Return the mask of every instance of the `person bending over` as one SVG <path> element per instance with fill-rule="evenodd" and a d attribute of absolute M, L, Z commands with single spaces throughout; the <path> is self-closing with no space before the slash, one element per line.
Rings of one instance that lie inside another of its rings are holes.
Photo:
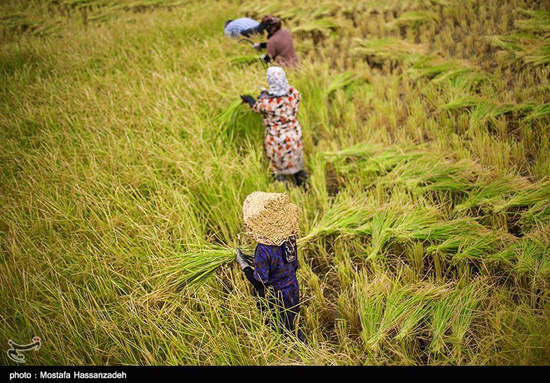
<path fill-rule="evenodd" d="M 249 195 L 245 200 L 243 206 L 244 227 L 247 235 L 258 242 L 254 256 L 252 268 L 243 256 L 241 250 L 237 248 L 237 255 L 236 260 L 249 282 L 253 285 L 259 308 L 262 313 L 266 314 L 266 323 L 286 334 L 293 334 L 303 341 L 304 337 L 297 325 L 297 318 L 299 314 L 299 288 L 296 272 L 298 268 L 296 237 L 298 230 L 298 207 L 291 203 L 286 193 L 266 193 L 257 191 Z M 273 313 L 276 319 L 276 324 L 269 318 Z"/>
<path fill-rule="evenodd" d="M 299 61 L 296 53 L 294 49 L 293 41 L 291 33 L 286 29 L 281 27 L 282 24 L 280 19 L 271 15 L 265 15 L 260 24 L 262 25 L 261 29 L 266 31 L 268 34 L 267 42 L 253 44 L 253 47 L 258 50 L 266 49 L 266 54 L 261 58 L 266 62 L 276 61 L 279 65 L 287 67 L 297 67 Z"/>
<path fill-rule="evenodd" d="M 303 164 L 303 142 L 301 126 L 297 116 L 301 95 L 297 89 L 289 85 L 284 70 L 279 67 L 273 66 L 267 69 L 267 80 L 270 88 L 260 93 L 258 101 L 249 95 L 242 95 L 241 97 L 244 103 L 248 103 L 254 112 L 262 114 L 265 131 L 264 148 L 272 171 L 278 181 L 285 182 L 287 175 L 292 175 L 297 186 L 306 187 L 307 176 Z"/>

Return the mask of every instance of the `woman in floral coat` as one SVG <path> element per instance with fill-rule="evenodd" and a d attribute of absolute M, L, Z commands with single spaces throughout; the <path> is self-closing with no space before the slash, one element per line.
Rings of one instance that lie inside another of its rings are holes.
<path fill-rule="evenodd" d="M 303 162 L 303 142 L 300 122 L 297 118 L 298 108 L 301 97 L 300 93 L 288 83 L 284 70 L 279 67 L 273 66 L 267 69 L 267 80 L 270 88 L 263 91 L 257 100 L 248 95 L 241 96 L 244 102 L 249 103 L 254 112 L 263 114 L 263 123 L 265 127 L 265 133 L 264 148 L 272 170 L 278 181 L 284 182 L 287 175 L 293 175 L 298 186 L 305 185 L 306 177 Z"/>

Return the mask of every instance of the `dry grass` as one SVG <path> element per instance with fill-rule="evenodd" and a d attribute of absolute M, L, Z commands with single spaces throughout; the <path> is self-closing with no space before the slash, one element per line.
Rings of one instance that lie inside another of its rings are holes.
<path fill-rule="evenodd" d="M 547 365 L 550 361 L 550 262 L 550 190 L 548 3 L 522 0 L 497 2 L 441 0 L 363 1 L 311 0 L 298 4 L 289 0 L 241 2 L 226 0 L 205 5 L 200 2 L 150 0 L 8 1 L 0 3 L 0 244 L 1 328 L 4 338 L 22 341 L 36 335 L 45 340 L 41 349 L 27 358 L 29 364 L 312 365 L 358 364 L 381 365 Z M 294 36 L 302 67 L 287 73 L 289 80 L 302 94 L 299 116 L 303 130 L 309 189 L 288 189 L 290 199 L 300 210 L 299 277 L 302 301 L 300 323 L 308 340 L 303 344 L 270 331 L 264 324 L 242 272 L 232 261 L 237 246 L 252 254 L 255 245 L 243 233 L 242 203 L 252 191 L 284 192 L 285 186 L 271 182 L 263 152 L 261 118 L 240 102 L 239 94 L 257 95 L 265 85 L 265 67 L 248 44 L 223 37 L 223 22 L 244 14 L 258 19 L 268 13 L 279 15 Z M 11 363 L 2 352 L 1 364 Z"/>

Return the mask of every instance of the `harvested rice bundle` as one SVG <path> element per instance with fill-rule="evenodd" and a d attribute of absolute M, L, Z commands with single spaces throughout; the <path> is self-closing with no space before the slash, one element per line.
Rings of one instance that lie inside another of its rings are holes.
<path fill-rule="evenodd" d="M 494 211 L 495 206 L 501 205 L 505 203 L 505 198 L 514 195 L 522 190 L 527 189 L 531 184 L 523 178 L 509 176 L 507 177 L 502 177 L 498 179 L 490 181 L 486 180 L 480 180 L 475 186 L 473 190 L 465 201 L 455 207 L 455 212 L 461 212 L 476 207 L 481 207 L 490 209 Z"/>
<path fill-rule="evenodd" d="M 397 146 L 387 147 L 381 145 L 366 143 L 360 143 L 356 145 L 336 151 L 328 151 L 323 153 L 333 164 L 336 170 L 341 170 L 348 171 L 358 167 L 363 171 L 370 171 L 377 174 L 388 172 L 401 162 L 410 160 L 421 156 L 425 154 L 422 147 L 406 147 L 402 148 Z"/>
<path fill-rule="evenodd" d="M 444 240 L 450 237 L 455 233 L 459 232 L 463 233 L 470 232 L 478 225 L 472 218 L 464 218 L 448 221 L 439 219 L 439 213 L 436 209 L 420 208 L 415 209 L 401 210 L 402 211 L 383 209 L 379 210 L 373 217 L 370 235 L 372 240 L 370 252 L 367 256 L 367 259 L 372 259 L 381 256 L 382 249 L 393 241 L 404 243 L 416 241 L 432 243 L 436 243 Z"/>
<path fill-rule="evenodd" d="M 391 185 L 403 185 L 409 190 L 415 191 L 421 193 L 428 190 L 439 191 L 460 192 L 464 192 L 472 189 L 480 172 L 479 166 L 473 162 L 468 160 L 463 160 L 457 163 L 446 160 L 443 156 L 436 154 L 428 154 L 408 161 L 401 162 L 386 175 L 377 182 L 385 182 Z"/>
<path fill-rule="evenodd" d="M 450 290 L 448 294 L 441 299 L 433 303 L 430 314 L 430 330 L 432 337 L 429 347 L 430 351 L 435 354 L 445 352 L 449 347 L 454 348 L 462 343 L 466 335 L 470 330 L 472 322 L 477 314 L 475 313 L 481 302 L 481 297 L 484 296 L 485 285 L 479 282 L 475 282 L 461 289 Z"/>
<path fill-rule="evenodd" d="M 452 262 L 469 261 L 497 260 L 491 257 L 507 246 L 509 246 L 516 240 L 513 235 L 503 232 L 498 232 L 489 230 L 479 225 L 479 227 L 472 226 L 468 232 L 458 232 L 440 244 L 428 246 L 426 250 L 427 253 L 436 253 L 446 255 Z"/>
<path fill-rule="evenodd" d="M 514 20 L 514 25 L 520 30 L 528 32 L 538 33 L 542 33 L 542 34 L 550 32 L 550 11 L 546 10 L 539 10 L 539 11 L 524 9 L 518 9 L 517 12 L 530 16 L 530 19 L 518 20 Z"/>
<path fill-rule="evenodd" d="M 374 213 L 374 201 L 369 198 L 362 201 L 356 201 L 352 199 L 346 199 L 341 193 L 338 200 L 333 203 L 331 207 L 327 210 L 319 221 L 315 223 L 308 235 L 299 239 L 297 243 L 302 244 L 321 236 L 325 236 L 333 234 L 348 235 L 358 235 L 366 231 L 370 230 L 366 225 L 372 217 Z"/>
<path fill-rule="evenodd" d="M 415 44 L 402 40 L 390 37 L 385 38 L 375 39 L 369 40 L 357 38 L 355 40 L 358 46 L 352 50 L 356 55 L 363 56 L 378 61 L 383 61 L 387 60 L 394 61 L 405 59 L 412 56 L 416 56 L 428 53 L 428 45 L 424 44 Z"/>
<path fill-rule="evenodd" d="M 374 351 L 378 351 L 382 343 L 388 341 L 393 338 L 401 340 L 415 335 L 416 331 L 422 323 L 430 318 L 435 304 L 449 294 L 449 286 L 437 286 L 427 283 L 420 283 L 412 285 L 402 285 L 397 282 L 391 284 L 389 290 L 381 289 L 376 285 L 377 281 L 373 281 L 362 288 L 358 291 L 357 302 L 358 310 L 362 327 L 361 337 L 367 346 Z"/>
<path fill-rule="evenodd" d="M 246 66 L 251 65 L 257 63 L 264 63 L 260 56 L 250 55 L 244 55 L 242 56 L 232 57 L 229 62 L 231 66 Z"/>
<path fill-rule="evenodd" d="M 512 64 L 516 62 L 522 62 L 534 66 L 546 66 L 550 64 L 550 39 L 546 36 L 540 36 L 533 34 L 528 34 L 523 33 L 504 36 L 495 35 L 485 38 L 490 45 L 503 49 L 497 52 L 497 57 L 506 63 Z"/>
<path fill-rule="evenodd" d="M 514 245 L 510 246 L 499 252 L 491 256 L 491 259 L 497 260 L 505 263 L 511 266 L 513 271 L 520 275 L 527 275 L 533 278 L 541 278 L 548 283 L 550 282 L 550 225 L 536 230 L 524 237 Z"/>
<path fill-rule="evenodd" d="M 341 73 L 331 81 L 327 88 L 327 93 L 329 95 L 339 89 L 343 89 L 351 92 L 356 87 L 361 84 L 366 82 L 366 79 L 351 71 L 348 71 Z"/>
<path fill-rule="evenodd" d="M 489 78 L 489 75 L 483 71 L 475 64 L 467 60 L 451 59 L 444 59 L 439 57 L 427 56 L 415 58 L 412 62 L 412 66 L 408 71 L 413 79 L 428 78 L 434 83 L 448 82 L 456 79 L 467 80 L 473 84 L 480 82 Z"/>
<path fill-rule="evenodd" d="M 156 276 L 165 278 L 167 286 L 179 289 L 187 285 L 195 285 L 203 283 L 218 270 L 221 266 L 232 263 L 235 258 L 235 250 L 226 247 L 209 244 L 196 245 L 192 251 L 176 255 L 169 259 L 169 265 Z"/>
<path fill-rule="evenodd" d="M 535 227 L 540 227 L 544 226 L 550 222 L 550 198 L 539 201 L 532 206 L 526 211 L 522 213 L 521 220 L 521 225 L 523 226 L 524 230 Z"/>
<path fill-rule="evenodd" d="M 299 26 L 292 29 L 292 32 L 297 33 L 320 33 L 326 36 L 330 35 L 332 33 L 341 27 L 340 24 L 331 18 L 322 18 L 303 23 Z"/>
<path fill-rule="evenodd" d="M 261 131 L 257 128 L 261 123 L 261 117 L 253 113 L 249 113 L 243 106 L 242 100 L 239 99 L 232 102 L 215 120 L 218 125 L 217 134 L 224 135 L 228 141 L 237 144 L 241 144 L 237 138 L 242 138 L 255 137 L 253 136 Z"/>
<path fill-rule="evenodd" d="M 502 203 L 494 206 L 494 211 L 498 212 L 503 211 L 515 207 L 527 206 L 550 201 L 550 182 L 548 182 L 538 185 L 534 185 L 528 188 L 519 190 L 513 195 L 508 198 Z"/>

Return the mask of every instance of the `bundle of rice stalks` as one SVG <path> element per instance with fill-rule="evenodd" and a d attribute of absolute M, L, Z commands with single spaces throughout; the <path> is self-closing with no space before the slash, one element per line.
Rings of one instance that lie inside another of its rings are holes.
<path fill-rule="evenodd" d="M 487 37 L 488 43 L 502 49 L 498 54 L 500 58 L 511 63 L 521 62 L 535 66 L 546 66 L 550 64 L 550 36 L 540 36 L 532 34 L 516 34 L 514 35 L 502 36 L 496 35 Z"/>
<path fill-rule="evenodd" d="M 430 352 L 434 354 L 444 353 L 447 349 L 454 347 L 459 348 L 471 327 L 472 322 L 476 314 L 476 310 L 481 302 L 482 291 L 474 283 L 461 289 L 450 290 L 448 294 L 433 304 L 430 315 L 430 330 L 432 337 L 429 347 Z"/>
<path fill-rule="evenodd" d="M 261 134 L 261 129 L 257 128 L 261 125 L 261 118 L 258 114 L 251 112 L 250 107 L 239 99 L 232 102 L 215 120 L 218 126 L 218 135 L 225 135 L 229 142 L 239 145 L 241 139 L 253 138 L 257 135 Z"/>
<path fill-rule="evenodd" d="M 276 16 L 282 20 L 288 20 L 298 18 L 302 18 L 306 16 L 310 12 L 307 8 L 299 7 L 294 7 L 292 8 L 282 9 L 278 9 L 276 12 Z"/>
<path fill-rule="evenodd" d="M 414 29 L 420 28 L 419 27 L 424 24 L 437 24 L 440 22 L 440 18 L 438 14 L 431 11 L 421 10 L 403 13 L 399 18 L 386 23 L 386 27 L 390 29 L 401 27 L 411 27 Z"/>
<path fill-rule="evenodd" d="M 331 18 L 320 18 L 322 19 L 317 19 L 306 22 L 292 29 L 292 33 L 319 33 L 327 36 L 341 27 L 340 24 Z"/>
<path fill-rule="evenodd" d="M 374 213 L 374 205 L 372 200 L 368 199 L 361 201 L 355 201 L 352 199 L 347 199 L 343 194 L 339 194 L 338 198 L 332 205 L 323 215 L 321 219 L 315 223 L 308 234 L 298 240 L 298 244 L 304 244 L 320 236 L 327 236 L 332 234 L 347 235 L 359 235 L 364 233 L 364 226 L 372 217 Z"/>
<path fill-rule="evenodd" d="M 521 222 L 524 232 L 531 228 L 536 227 L 544 226 L 550 222 L 550 197 L 545 200 L 538 201 L 526 211 L 522 213 Z"/>
<path fill-rule="evenodd" d="M 546 103 L 544 104 L 538 105 L 534 105 L 530 111 L 525 118 L 525 121 L 529 121 L 537 119 L 546 119 L 550 118 L 550 103 Z"/>
<path fill-rule="evenodd" d="M 242 9 L 244 15 L 257 19 L 261 19 L 265 15 L 271 14 L 274 15 L 278 15 L 278 13 L 281 8 L 279 4 L 270 3 L 266 3 L 261 1 L 252 2 L 246 3 L 246 7 Z"/>
<path fill-rule="evenodd" d="M 353 146 L 333 151 L 327 151 L 323 152 L 323 155 L 330 159 L 331 158 L 342 158 L 365 159 L 371 157 L 383 151 L 384 150 L 384 146 L 378 144 L 374 144 L 366 142 L 362 143 L 359 143 Z"/>
<path fill-rule="evenodd" d="M 526 275 L 532 278 L 538 278 L 544 280 L 546 284 L 550 283 L 550 227 L 546 227 L 535 231 L 524 237 L 517 243 L 493 255 L 492 259 L 503 261 L 511 265 L 513 269 L 519 276 Z"/>
<path fill-rule="evenodd" d="M 1 16 L 0 17 L 0 25 L 5 28 L 13 31 L 19 33 L 29 32 L 38 36 L 45 36 L 60 31 L 59 21 L 55 21 L 44 19 L 30 13 L 17 12 Z"/>
<path fill-rule="evenodd" d="M 497 212 L 504 211 L 514 207 L 519 207 L 533 205 L 550 201 L 550 183 L 546 182 L 538 185 L 534 185 L 530 188 L 518 190 L 515 194 L 506 199 L 503 203 L 494 205 L 494 211 Z"/>
<path fill-rule="evenodd" d="M 479 225 L 479 227 L 473 226 L 466 232 L 458 232 L 439 244 L 429 246 L 425 249 L 427 253 L 437 253 L 443 255 L 451 261 L 456 263 L 466 261 L 470 262 L 481 261 L 496 261 L 498 258 L 492 258 L 492 256 L 511 244 L 515 241 L 514 237 L 508 233 L 491 231 Z"/>
<path fill-rule="evenodd" d="M 379 349 L 378 343 L 382 337 L 379 335 L 380 324 L 384 313 L 385 303 L 384 295 L 379 294 L 365 293 L 361 290 L 358 294 L 357 301 L 357 305 L 361 326 L 361 337 L 365 344 L 375 352 Z"/>
<path fill-rule="evenodd" d="M 436 302 L 448 294 L 448 286 L 436 286 L 425 283 L 421 283 L 414 285 L 401 285 L 397 280 L 388 293 L 375 288 L 359 290 L 357 301 L 362 328 L 361 336 L 366 345 L 373 351 L 379 350 L 381 343 L 390 340 L 391 333 L 395 339 L 400 340 L 415 336 L 415 330 L 419 329 L 423 322 L 429 318 Z"/>
<path fill-rule="evenodd" d="M 84 8 L 90 8 L 95 7 L 97 8 L 110 5 L 113 5 L 113 1 L 103 0 L 62 0 L 61 4 L 69 7 L 77 9 Z M 56 3 L 59 1 L 54 0 L 50 2 L 52 3 Z"/>
<path fill-rule="evenodd" d="M 230 65 L 235 66 L 248 66 L 257 63 L 264 63 L 260 56 L 250 55 L 245 55 L 241 56 L 233 57 L 229 60 Z"/>
<path fill-rule="evenodd" d="M 537 200 L 536 193 L 532 194 L 527 191 L 531 185 L 525 179 L 509 176 L 511 177 L 504 177 L 491 181 L 482 180 L 477 183 L 474 189 L 465 201 L 455 207 L 455 212 L 461 212 L 476 207 L 480 207 L 494 212 L 498 206 L 500 211 L 512 205 L 506 205 L 506 201 L 511 197 L 514 202 L 514 197 L 519 193 L 524 193 L 523 202 L 534 199 Z M 522 199 L 518 196 L 515 203 L 517 204 L 521 203 Z M 543 196 L 546 192 L 539 194 Z"/>
<path fill-rule="evenodd" d="M 439 210 L 432 208 L 407 206 L 403 208 L 399 203 L 397 195 L 390 205 L 386 205 L 377 208 L 373 199 L 366 199 L 359 203 L 340 197 L 341 201 L 334 203 L 318 222 L 314 226 L 308 235 L 300 239 L 299 243 L 303 243 L 319 237 L 336 234 L 354 237 L 361 237 L 370 238 L 370 244 L 366 254 L 366 259 L 381 258 L 383 249 L 392 242 L 408 243 L 416 241 L 432 243 L 441 242 L 458 233 L 474 235 L 479 226 L 472 218 L 465 218 L 448 221 L 439 219 Z"/>
<path fill-rule="evenodd" d="M 311 15 L 312 18 L 316 18 L 326 16 L 332 14 L 333 14 L 340 9 L 342 4 L 339 4 L 335 2 L 330 2 L 317 7 L 313 11 Z"/>
<path fill-rule="evenodd" d="M 327 88 L 327 93 L 329 95 L 339 89 L 344 89 L 344 90 L 352 92 L 355 87 L 364 83 L 367 81 L 364 77 L 360 76 L 355 73 L 350 71 L 347 71 L 340 74 L 333 79 L 330 83 Z"/>
<path fill-rule="evenodd" d="M 445 59 L 427 56 L 412 60 L 412 65 L 408 72 L 413 79 L 427 78 L 436 84 L 445 83 L 446 86 L 450 84 L 455 88 L 466 89 L 470 89 L 482 82 L 490 79 L 490 75 L 481 70 L 478 66 L 466 60 L 450 59 Z"/>
<path fill-rule="evenodd" d="M 536 33 L 546 33 L 550 32 L 550 11 L 545 10 L 541 10 L 537 11 L 533 10 L 518 9 L 518 12 L 530 16 L 530 18 L 525 20 L 514 20 L 514 24 L 519 30 L 527 32 Z"/>
<path fill-rule="evenodd" d="M 391 185 L 403 185 L 409 190 L 421 193 L 428 191 L 440 191 L 461 193 L 472 189 L 475 182 L 480 171 L 479 167 L 471 161 L 465 160 L 455 163 L 447 160 L 442 156 L 426 153 L 425 155 L 406 161 L 402 161 L 397 165 L 386 175 L 377 181 Z"/>
<path fill-rule="evenodd" d="M 402 148 L 398 146 L 386 147 L 382 145 L 367 143 L 360 143 L 353 146 L 335 151 L 327 151 L 322 154 L 333 163 L 336 169 L 344 172 L 359 168 L 363 171 L 371 172 L 374 174 L 383 174 L 388 172 L 402 162 L 411 160 L 420 157 L 425 153 L 422 147 L 406 147 Z"/>
<path fill-rule="evenodd" d="M 355 54 L 369 58 L 382 61 L 386 60 L 395 61 L 401 60 L 411 56 L 415 56 L 421 54 L 426 54 L 428 51 L 428 46 L 425 44 L 415 44 L 395 38 L 387 37 L 389 38 L 384 38 L 368 40 L 356 38 L 355 41 L 360 45 L 352 50 Z"/>
<path fill-rule="evenodd" d="M 176 255 L 170 258 L 167 266 L 156 275 L 156 277 L 164 279 L 164 284 L 170 288 L 180 289 L 188 285 L 198 285 L 203 283 L 217 271 L 221 266 L 232 263 L 235 260 L 236 254 L 235 250 L 226 247 L 207 244 L 194 246 L 193 250 L 185 253 Z"/>
<path fill-rule="evenodd" d="M 238 115 L 242 109 L 242 100 L 235 100 L 217 117 L 216 121 L 220 127 L 226 127 L 234 123 Z"/>
<path fill-rule="evenodd" d="M 378 256 L 383 247 L 393 241 L 404 243 L 415 241 L 434 243 L 442 241 L 450 237 L 454 234 L 458 232 L 466 234 L 475 232 L 478 225 L 472 218 L 464 218 L 448 221 L 440 220 L 436 210 L 424 208 L 410 211 L 394 212 L 388 210 L 379 212 L 372 220 L 372 240 L 371 251 L 366 258 L 370 259 Z"/>
<path fill-rule="evenodd" d="M 503 103 L 489 99 L 485 97 L 469 95 L 465 95 L 456 98 L 440 106 L 441 110 L 450 110 L 471 109 L 470 120 L 473 123 L 480 123 L 488 121 L 494 122 L 496 118 L 503 115 L 512 114 L 520 117 L 525 116 L 526 120 L 545 118 L 549 117 L 550 109 L 546 104 L 537 106 L 534 102 L 518 103 Z"/>

